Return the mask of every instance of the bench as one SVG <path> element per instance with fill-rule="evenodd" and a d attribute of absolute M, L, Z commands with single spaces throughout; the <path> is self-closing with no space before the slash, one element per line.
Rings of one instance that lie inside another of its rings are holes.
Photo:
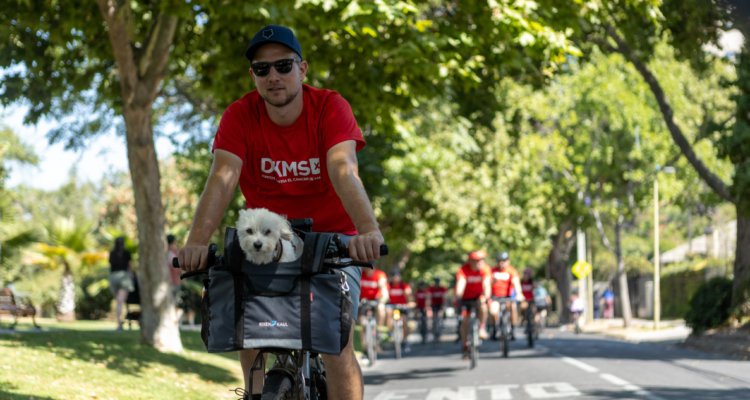
<path fill-rule="evenodd" d="M 34 325 L 37 329 L 41 329 L 37 324 L 35 320 L 36 311 L 29 301 L 27 305 L 17 303 L 13 292 L 8 288 L 2 288 L 0 291 L 0 316 L 5 315 L 10 315 L 14 317 L 14 323 L 10 326 L 10 330 L 14 330 L 19 317 L 31 317 Z"/>

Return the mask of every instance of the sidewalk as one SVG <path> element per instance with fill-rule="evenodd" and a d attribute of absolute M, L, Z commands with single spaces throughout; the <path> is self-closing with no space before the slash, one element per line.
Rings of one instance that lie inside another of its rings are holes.
<path fill-rule="evenodd" d="M 629 328 L 623 328 L 623 321 L 620 317 L 614 319 L 599 319 L 583 327 L 583 331 L 587 333 L 598 333 L 607 336 L 619 338 L 627 341 L 636 343 L 641 342 L 680 341 L 685 340 L 691 334 L 692 329 L 686 326 L 684 320 L 678 320 L 660 321 L 659 330 L 654 330 L 654 324 L 653 320 L 633 319 Z"/>

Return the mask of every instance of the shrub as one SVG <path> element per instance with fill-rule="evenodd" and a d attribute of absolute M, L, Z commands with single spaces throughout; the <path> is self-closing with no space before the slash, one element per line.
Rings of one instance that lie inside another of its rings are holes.
<path fill-rule="evenodd" d="M 732 302 L 732 280 L 721 277 L 715 277 L 700 286 L 690 301 L 690 308 L 685 317 L 686 323 L 691 326 L 696 333 L 699 333 L 709 329 L 713 329 L 718 327 L 728 319 Z"/>
<path fill-rule="evenodd" d="M 107 279 L 88 276 L 82 279 L 79 287 L 82 289 L 82 293 L 76 298 L 76 311 L 78 319 L 91 320 L 97 320 L 106 317 L 106 314 L 110 312 L 113 297 L 109 289 Z"/>

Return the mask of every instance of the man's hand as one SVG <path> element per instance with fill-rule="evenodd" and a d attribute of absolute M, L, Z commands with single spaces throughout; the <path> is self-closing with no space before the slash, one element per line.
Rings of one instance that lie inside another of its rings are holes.
<path fill-rule="evenodd" d="M 523 294 L 523 293 L 518 292 L 516 295 L 516 301 L 523 302 L 527 300 Z"/>
<path fill-rule="evenodd" d="M 363 233 L 351 238 L 349 244 L 349 252 L 350 258 L 355 261 L 369 261 L 378 260 L 380 257 L 380 246 L 384 244 L 384 239 L 380 231 L 376 229 L 374 231 Z"/>
<path fill-rule="evenodd" d="M 205 269 L 207 266 L 207 257 L 208 247 L 204 245 L 193 245 L 189 244 L 178 251 L 177 256 L 181 270 L 187 272 L 188 272 L 200 269 Z"/>

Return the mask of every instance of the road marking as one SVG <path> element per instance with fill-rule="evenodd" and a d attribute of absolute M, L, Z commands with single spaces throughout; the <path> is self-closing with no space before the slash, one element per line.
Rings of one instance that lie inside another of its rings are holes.
<path fill-rule="evenodd" d="M 531 398 L 538 399 L 569 397 L 580 396 L 582 393 L 568 383 L 562 382 L 558 382 L 554 383 L 548 383 L 528 384 L 524 385 L 524 389 Z M 549 392 L 545 389 L 549 387 L 556 390 L 552 392 Z"/>
<path fill-rule="evenodd" d="M 598 372 L 599 370 L 591 365 L 587 364 L 575 359 L 558 354 L 554 354 L 559 357 L 565 362 L 569 364 L 577 367 L 587 372 L 594 373 Z"/>
<path fill-rule="evenodd" d="M 511 389 L 519 389 L 521 386 L 517 384 L 507 384 L 505 385 L 461 386 L 456 389 L 448 388 L 440 388 L 422 389 L 412 389 L 390 390 L 382 391 L 373 400 L 478 400 L 477 390 L 486 390 L 490 392 L 491 400 L 513 400 Z M 583 394 L 569 383 L 561 382 L 552 382 L 550 383 L 543 383 L 527 384 L 523 385 L 524 391 L 533 399 L 545 399 L 580 396 Z M 427 398 L 423 397 L 427 391 Z M 410 396 L 416 394 L 416 398 Z"/>
<path fill-rule="evenodd" d="M 620 386 L 625 390 L 630 391 L 638 395 L 651 400 L 665 400 L 665 399 L 646 390 L 640 387 L 613 375 L 604 373 L 599 375 L 603 379 L 618 386 Z"/>
<path fill-rule="evenodd" d="M 509 389 L 515 389 L 519 388 L 519 385 L 513 384 L 508 385 L 487 385 L 478 387 L 479 390 L 490 390 L 491 396 L 491 400 L 511 400 L 512 396 Z"/>
<path fill-rule="evenodd" d="M 424 400 L 475 400 L 477 399 L 475 387 L 459 387 L 457 392 L 447 388 L 435 388 L 430 390 L 426 399 Z"/>
<path fill-rule="evenodd" d="M 405 389 L 401 390 L 393 390 L 383 391 L 376 396 L 374 400 L 417 400 L 416 398 L 412 398 L 408 397 L 408 394 L 413 393 L 422 393 L 427 392 L 427 389 Z"/>

